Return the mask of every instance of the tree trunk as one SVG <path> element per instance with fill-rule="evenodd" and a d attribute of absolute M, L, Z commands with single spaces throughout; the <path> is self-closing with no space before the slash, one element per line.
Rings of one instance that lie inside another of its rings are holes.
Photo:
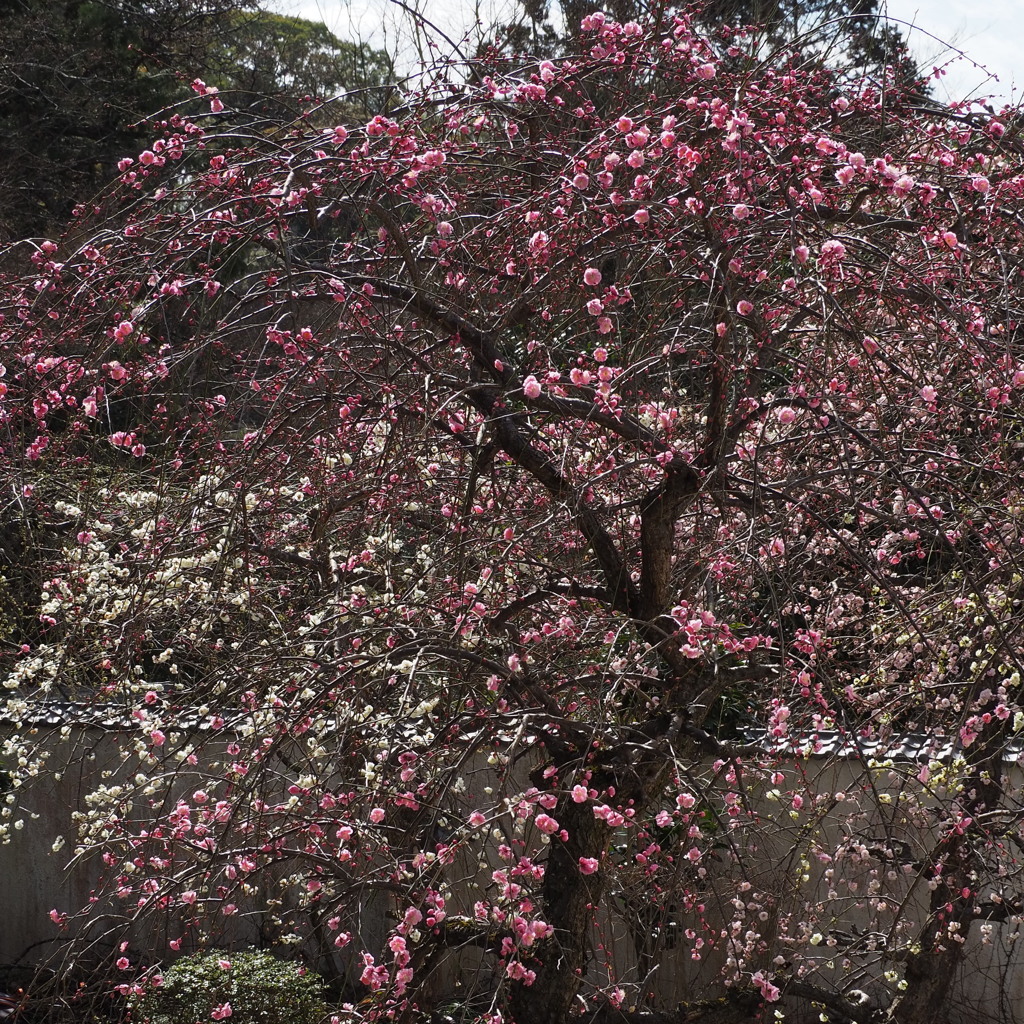
<path fill-rule="evenodd" d="M 531 985 L 517 984 L 510 999 L 511 1020 L 517 1024 L 567 1024 L 587 970 L 592 923 L 604 892 L 603 862 L 613 831 L 594 815 L 592 802 L 576 803 L 565 793 L 552 813 L 567 834 L 565 842 L 553 835 L 541 893 L 543 919 L 555 929 L 551 937 L 537 945 L 534 961 L 526 965 L 537 974 Z M 660 752 L 647 751 L 635 764 L 616 770 L 598 770 L 590 783 L 599 789 L 614 785 L 617 802 L 630 805 L 639 816 L 654 795 L 662 789 L 672 762 Z M 595 874 L 584 874 L 580 867 L 580 858 L 596 859 L 603 866 Z"/>
<path fill-rule="evenodd" d="M 906 987 L 890 1007 L 888 1019 L 893 1024 L 941 1024 L 950 988 L 963 962 L 964 941 L 976 916 L 978 849 L 983 849 L 989 840 L 984 828 L 978 824 L 979 815 L 1000 805 L 1003 795 L 1000 781 L 1002 769 L 1002 735 L 994 730 L 984 743 L 979 743 L 972 759 L 972 770 L 960 787 L 964 825 L 955 827 L 938 843 L 929 859 L 929 867 L 936 884 L 930 895 L 928 919 L 917 940 L 917 950 L 908 956 L 904 976 Z"/>
<path fill-rule="evenodd" d="M 564 843 L 553 836 L 542 889 L 545 919 L 554 929 L 553 935 L 538 945 L 535 961 L 528 966 L 537 973 L 531 986 L 520 984 L 514 988 L 511 1001 L 512 1020 L 518 1024 L 563 1024 L 569 1017 L 586 970 L 589 933 L 594 908 L 599 905 L 604 887 L 603 870 L 587 876 L 581 872 L 579 861 L 583 857 L 601 860 L 609 842 L 609 828 L 595 817 L 589 800 L 579 805 L 563 797 L 553 813 L 569 837 Z"/>
<path fill-rule="evenodd" d="M 942 950 L 931 949 L 912 954 L 908 959 L 904 977 L 908 986 L 891 1008 L 889 1018 L 895 1024 L 942 1024 L 950 986 L 963 958 L 963 944 L 947 940 Z"/>

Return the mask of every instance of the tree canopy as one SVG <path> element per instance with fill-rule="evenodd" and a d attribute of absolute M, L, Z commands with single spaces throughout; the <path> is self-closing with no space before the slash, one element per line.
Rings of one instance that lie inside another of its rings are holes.
<path fill-rule="evenodd" d="M 352 92 L 351 102 L 368 116 L 386 107 L 394 78 L 388 56 L 365 45 L 338 41 L 322 24 L 255 10 L 250 0 L 161 0 L 151 4 L 130 0 L 76 0 L 65 4 L 41 0 L 3 0 L 0 4 L 0 130 L 6 141 L 0 160 L 0 240 L 59 232 L 78 203 L 90 201 L 113 176 L 117 159 L 127 151 L 137 151 L 152 130 L 146 119 L 187 95 L 187 82 L 198 75 L 225 89 L 241 90 L 235 102 L 272 104 L 275 118 L 298 113 L 300 97 Z"/>
<path fill-rule="evenodd" d="M 683 6 L 699 30 L 726 47 L 734 29 L 749 29 L 746 48 L 767 57 L 783 46 L 796 46 L 850 75 L 883 75 L 886 67 L 897 68 L 905 86 L 917 79 L 917 70 L 907 50 L 906 41 L 900 29 L 885 17 L 878 0 L 702 0 Z M 578 46 L 580 22 L 595 6 L 580 0 L 558 0 L 554 6 L 543 0 L 519 0 L 520 20 L 503 26 L 501 41 L 529 52 L 553 55 L 566 47 L 571 51 Z M 607 9 L 621 23 L 646 16 L 647 6 L 634 0 L 615 0 Z M 662 4 L 657 10 L 667 17 L 674 7 Z"/>
<path fill-rule="evenodd" d="M 591 13 L 580 21 L 581 52 L 563 59 L 458 65 L 385 114 L 324 128 L 315 114 L 272 132 L 203 83 L 141 152 L 124 158 L 103 219 L 32 247 L 31 266 L 2 280 L 3 407 L 11 523 L 36 540 L 47 567 L 24 622 L 7 630 L 3 664 L 10 719 L 59 696 L 125 714 L 124 775 L 98 784 L 80 815 L 75 857 L 102 859 L 112 902 L 53 910 L 68 934 L 95 935 L 150 915 L 165 923 L 169 954 L 209 942 L 236 913 L 257 914 L 342 986 L 342 1020 L 628 1021 L 741 1020 L 809 999 L 834 1020 L 935 1024 L 974 946 L 999 940 L 1020 910 L 1020 785 L 1005 766 L 1021 724 L 1021 308 L 1023 163 L 1013 114 L 925 106 L 895 78 L 858 80 L 794 53 L 763 61 L 754 32 L 707 39 L 684 13 L 643 24 Z M 6 744 L 15 790 L 2 812 L 5 830 L 25 819 L 35 777 L 62 769 L 29 728 Z M 660 982 L 687 977 L 686 1007 Z"/>
<path fill-rule="evenodd" d="M 234 103 L 261 105 L 285 99 L 293 111 L 295 100 L 303 96 L 325 99 L 349 93 L 355 112 L 369 116 L 386 109 L 396 83 L 391 57 L 367 44 L 340 41 L 323 23 L 266 12 L 239 11 L 231 16 L 224 30 L 225 41 L 219 53 L 211 54 L 209 62 L 212 70 L 211 83 L 238 93 Z"/>

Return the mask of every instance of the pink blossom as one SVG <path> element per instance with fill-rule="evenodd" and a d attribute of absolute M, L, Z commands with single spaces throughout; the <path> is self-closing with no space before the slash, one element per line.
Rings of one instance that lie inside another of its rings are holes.
<path fill-rule="evenodd" d="M 893 184 L 893 191 L 900 195 L 907 195 L 913 188 L 916 183 L 914 178 L 910 175 L 902 174 Z"/>
<path fill-rule="evenodd" d="M 527 987 L 533 984 L 536 978 L 536 972 L 527 968 L 518 960 L 513 960 L 506 966 L 506 975 L 513 980 L 519 980 Z"/>
<path fill-rule="evenodd" d="M 225 1019 L 231 1016 L 233 1011 L 230 1002 L 226 1002 L 213 1008 L 210 1015 L 212 1019 L 217 1020 Z"/>
<path fill-rule="evenodd" d="M 593 811 L 595 818 L 604 820 L 609 826 L 614 828 L 622 825 L 625 821 L 624 815 L 605 804 L 593 807 Z"/>
<path fill-rule="evenodd" d="M 601 273 L 597 268 L 589 267 L 584 271 L 583 278 L 585 284 L 589 286 L 596 286 L 600 284 L 602 279 Z"/>
<path fill-rule="evenodd" d="M 150 733 L 150 740 L 154 746 L 162 746 L 166 741 L 166 736 L 161 730 L 153 729 Z"/>
<path fill-rule="evenodd" d="M 536 376 L 531 374 L 524 379 L 523 386 L 523 391 L 526 397 L 530 399 L 535 399 L 539 398 L 542 392 L 542 387 Z"/>
<path fill-rule="evenodd" d="M 744 220 L 748 218 L 751 212 L 750 207 L 742 203 L 734 205 L 732 212 L 733 217 L 738 220 Z"/>
<path fill-rule="evenodd" d="M 486 818 L 480 811 L 475 811 L 470 814 L 468 821 L 471 826 L 478 827 L 486 823 Z"/>
<path fill-rule="evenodd" d="M 926 385 L 920 389 L 920 395 L 923 400 L 928 403 L 934 403 L 937 398 L 937 391 L 932 385 Z"/>
<path fill-rule="evenodd" d="M 541 253 L 547 248 L 550 242 L 550 237 L 545 231 L 538 231 L 532 235 L 529 241 L 529 248 L 535 253 Z"/>
<path fill-rule="evenodd" d="M 536 817 L 535 822 L 536 826 L 543 832 L 550 835 L 557 831 L 560 826 L 556 819 L 546 814 L 541 814 Z"/>
<path fill-rule="evenodd" d="M 791 407 L 783 407 L 777 410 L 777 418 L 780 424 L 787 425 L 795 421 L 797 415 L 795 410 Z"/>
<path fill-rule="evenodd" d="M 627 133 L 633 130 L 634 123 L 630 117 L 626 116 L 621 116 L 616 123 L 616 126 L 620 132 Z"/>
<path fill-rule="evenodd" d="M 603 312 L 604 306 L 603 302 L 597 298 L 592 298 L 587 303 L 587 308 L 589 315 L 598 316 Z"/>
<path fill-rule="evenodd" d="M 599 862 L 596 858 L 581 857 L 578 861 L 581 873 L 587 875 L 593 874 L 599 870 Z"/>
<path fill-rule="evenodd" d="M 841 262 L 845 258 L 846 252 L 846 248 L 844 244 L 838 240 L 834 239 L 830 239 L 823 243 L 820 250 L 821 261 L 826 264 L 833 264 Z"/>
<path fill-rule="evenodd" d="M 697 67 L 695 72 L 698 77 L 705 80 L 709 80 L 715 78 L 717 73 L 715 65 L 711 63 L 706 63 Z"/>
<path fill-rule="evenodd" d="M 600 317 L 597 323 L 597 329 L 600 334 L 607 334 L 613 331 L 614 327 L 612 321 L 607 317 Z"/>
<path fill-rule="evenodd" d="M 752 976 L 752 983 L 758 988 L 766 1002 L 773 1002 L 778 1001 L 781 995 L 779 988 L 772 984 L 769 979 L 764 976 L 763 972 L 759 971 Z"/>
<path fill-rule="evenodd" d="M 972 189 L 982 194 L 987 193 L 990 189 L 990 182 L 988 178 L 982 175 L 975 175 L 971 180 L 970 184 Z"/>
<path fill-rule="evenodd" d="M 959 243 L 958 237 L 954 231 L 947 231 L 942 234 L 942 240 L 945 245 L 950 248 L 953 249 L 957 248 Z"/>
<path fill-rule="evenodd" d="M 379 807 L 375 807 L 370 811 L 368 816 L 370 821 L 375 824 L 379 823 L 385 819 L 386 813 L 384 809 Z"/>
<path fill-rule="evenodd" d="M 586 786 L 577 784 L 573 787 L 571 794 L 573 801 L 577 803 L 584 803 L 588 798 L 588 790 Z"/>
<path fill-rule="evenodd" d="M 387 968 L 383 965 L 375 966 L 374 962 L 374 958 L 371 954 L 363 952 L 362 957 L 364 964 L 364 968 L 360 976 L 360 981 L 372 989 L 377 990 L 383 987 L 387 979 Z"/>
<path fill-rule="evenodd" d="M 576 174 L 575 174 L 572 180 L 574 187 L 581 190 L 587 188 L 590 180 L 587 174 L 581 172 Z"/>
<path fill-rule="evenodd" d="M 738 302 L 736 308 L 739 315 L 746 316 L 753 312 L 754 306 L 750 301 L 744 299 Z"/>
<path fill-rule="evenodd" d="M 634 222 L 642 226 L 647 224 L 651 218 L 648 210 L 644 208 L 639 208 L 633 215 Z"/>
<path fill-rule="evenodd" d="M 443 238 L 449 238 L 453 233 L 454 229 L 452 224 L 447 221 L 441 221 L 437 223 L 436 228 L 438 235 Z"/>

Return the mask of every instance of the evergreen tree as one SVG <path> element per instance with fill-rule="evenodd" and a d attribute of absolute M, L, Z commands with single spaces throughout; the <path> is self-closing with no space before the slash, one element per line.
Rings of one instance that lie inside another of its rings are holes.
<path fill-rule="evenodd" d="M 553 6 L 545 0 L 519 0 L 521 18 L 503 27 L 501 42 L 507 49 L 547 56 L 574 48 L 583 16 L 602 8 L 617 21 L 644 20 L 654 17 L 666 21 L 675 11 L 686 10 L 702 32 L 727 44 L 733 30 L 742 26 L 757 26 L 764 56 L 788 45 L 821 55 L 832 66 L 841 66 L 850 74 L 867 73 L 882 77 L 886 67 L 893 69 L 903 84 L 917 82 L 917 70 L 899 28 L 885 20 L 879 0 L 704 0 L 686 5 L 640 0 L 611 0 L 606 4 L 597 4 L 590 0 L 557 0 Z"/>
<path fill-rule="evenodd" d="M 75 206 L 88 201 L 113 177 L 117 160 L 142 148 L 155 129 L 146 118 L 186 96 L 187 82 L 197 75 L 240 93 L 241 106 L 254 107 L 261 96 L 274 103 L 277 116 L 286 97 L 333 95 L 349 90 L 364 104 L 386 102 L 379 88 L 392 80 L 391 64 L 387 56 L 364 45 L 339 41 L 323 25 L 253 10 L 251 0 L 77 0 L 61 4 L 47 0 L 0 0 L 0 139 L 0 241 L 61 233 Z"/>
<path fill-rule="evenodd" d="M 366 44 L 339 40 L 323 23 L 264 11 L 237 11 L 228 16 L 222 32 L 222 43 L 210 54 L 211 78 L 222 90 L 233 90 L 233 106 L 270 111 L 288 107 L 300 98 L 335 99 L 344 95 L 354 116 L 371 116 L 386 107 L 394 87 L 394 67 L 389 55 Z"/>

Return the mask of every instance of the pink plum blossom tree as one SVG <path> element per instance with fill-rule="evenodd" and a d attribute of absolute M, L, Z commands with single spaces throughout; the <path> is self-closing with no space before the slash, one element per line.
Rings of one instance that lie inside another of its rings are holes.
<path fill-rule="evenodd" d="M 111 902 L 55 909 L 57 925 L 82 936 L 153 917 L 165 921 L 167 946 L 138 968 L 225 935 L 231 919 L 255 915 L 340 978 L 344 1020 L 476 1019 L 497 1022 L 747 1020 L 808 999 L 833 1020 L 933 1024 L 975 942 L 992 943 L 1020 912 L 1020 790 L 1006 762 L 1021 724 L 1021 309 L 1024 173 L 1014 114 L 926 108 L 888 82 L 853 82 L 795 54 L 745 60 L 742 32 L 721 52 L 679 15 L 650 26 L 585 16 L 579 56 L 536 64 L 452 66 L 386 118 L 334 126 L 323 109 L 278 130 L 245 120 L 197 80 L 195 110 L 173 114 L 143 153 L 125 157 L 103 219 L 31 248 L 31 269 L 4 279 L 2 413 L 11 520 L 35 539 L 45 576 L 3 652 L 9 718 L 61 697 L 124 714 L 123 777 L 99 784 L 81 810 L 75 857 L 102 861 Z M 3 827 L 16 827 L 36 776 L 62 768 L 26 729 L 4 751 L 17 786 Z"/>

